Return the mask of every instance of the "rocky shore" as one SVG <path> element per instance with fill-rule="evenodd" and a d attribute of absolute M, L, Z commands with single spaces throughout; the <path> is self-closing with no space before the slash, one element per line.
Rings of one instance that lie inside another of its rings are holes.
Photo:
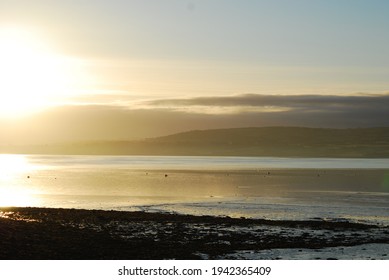
<path fill-rule="evenodd" d="M 0 259 L 69 259 L 73 260 L 88 259 L 96 260 L 123 259 L 221 259 L 241 251 L 260 251 L 264 250 L 294 248 L 317 249 L 341 246 L 355 246 L 363 244 L 381 243 L 389 244 L 389 228 L 383 226 L 354 223 L 344 220 L 329 221 L 320 219 L 305 221 L 282 221 L 206 216 L 176 215 L 178 214 L 114 211 L 69 209 L 43 208 L 0 208 Z"/>

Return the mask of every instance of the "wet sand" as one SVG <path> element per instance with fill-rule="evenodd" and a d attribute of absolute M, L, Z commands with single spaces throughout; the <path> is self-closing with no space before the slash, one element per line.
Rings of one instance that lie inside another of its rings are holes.
<path fill-rule="evenodd" d="M 209 259 L 242 258 L 237 252 L 261 252 L 265 250 L 302 248 L 307 249 L 317 249 L 354 246 L 377 243 L 389 244 L 389 228 L 384 226 L 371 225 L 341 221 L 312 220 L 308 221 L 284 221 L 206 216 L 198 216 L 156 213 L 48 208 L 0 208 L 0 259 L 7 259 L 125 259 Z M 337 258 L 336 252 L 332 258 Z"/>

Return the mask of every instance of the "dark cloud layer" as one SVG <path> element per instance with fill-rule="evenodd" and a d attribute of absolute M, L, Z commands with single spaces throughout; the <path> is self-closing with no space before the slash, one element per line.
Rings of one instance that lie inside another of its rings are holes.
<path fill-rule="evenodd" d="M 244 95 L 221 97 L 203 97 L 188 99 L 170 99 L 149 101 L 149 105 L 165 108 L 172 110 L 183 107 L 188 108 L 200 106 L 231 109 L 235 107 L 240 108 L 235 115 L 226 117 L 228 119 L 244 119 L 249 123 L 253 123 L 253 120 L 261 120 L 259 125 L 283 125 L 323 127 L 364 127 L 389 126 L 389 94 L 379 95 L 370 95 L 366 94 L 342 96 L 338 95 L 266 95 L 246 94 Z M 261 112 L 261 108 L 282 108 L 279 110 Z M 258 112 L 255 112 L 254 108 L 258 108 Z"/>
<path fill-rule="evenodd" d="M 277 107 L 285 107 L 292 111 L 313 111 L 318 110 L 324 112 L 330 112 L 335 111 L 342 112 L 360 110 L 369 112 L 373 110 L 387 110 L 389 103 L 389 94 L 383 95 L 358 95 L 350 96 L 328 95 L 267 95 L 245 94 L 245 95 L 222 97 L 202 97 L 187 99 L 167 99 L 150 101 L 148 105 L 159 106 L 169 106 L 173 108 L 181 106 L 211 106 L 232 107 L 237 106 L 260 107 L 270 106 Z"/>
<path fill-rule="evenodd" d="M 160 136 L 189 130 L 240 127 L 271 126 L 295 126 L 343 128 L 350 127 L 376 127 L 389 126 L 389 95 L 329 96 L 300 95 L 294 96 L 248 95 L 228 97 L 207 97 L 187 99 L 154 100 L 147 103 L 148 107 L 130 108 L 123 106 L 106 106 L 100 105 L 78 106 L 66 106 L 52 109 L 29 118 L 10 121 L 0 120 L 0 144 L 41 143 L 47 143 L 69 141 L 104 140 L 124 140 Z M 217 114 L 202 113 L 200 109 L 196 111 L 184 111 L 183 107 L 190 109 L 197 106 L 224 108 L 244 108 L 234 113 L 223 113 L 223 109 Z M 280 111 L 245 110 L 245 108 L 259 108 L 264 106 L 283 107 L 288 109 Z"/>

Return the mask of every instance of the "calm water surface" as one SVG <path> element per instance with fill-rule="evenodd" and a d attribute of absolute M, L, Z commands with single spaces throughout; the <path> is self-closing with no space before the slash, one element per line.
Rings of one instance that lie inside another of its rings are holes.
<path fill-rule="evenodd" d="M 206 214 L 255 217 L 277 219 L 348 219 L 389 224 L 389 159 L 351 159 L 305 158 L 243 157 L 193 157 L 139 156 L 57 156 L 35 155 L 0 155 L 0 206 L 27 206 L 158 211 L 176 212 L 202 215 Z"/>
<path fill-rule="evenodd" d="M 201 156 L 24 156 L 27 162 L 38 167 L 45 166 L 48 168 L 69 167 L 86 167 L 105 168 L 109 167 L 139 169 L 237 169 L 274 168 L 306 168 L 310 169 L 331 168 L 356 168 L 360 169 L 379 168 L 389 168 L 389 159 L 347 159 L 325 158 L 289 158 L 267 157 L 223 157 L 217 156 L 213 157 Z"/>

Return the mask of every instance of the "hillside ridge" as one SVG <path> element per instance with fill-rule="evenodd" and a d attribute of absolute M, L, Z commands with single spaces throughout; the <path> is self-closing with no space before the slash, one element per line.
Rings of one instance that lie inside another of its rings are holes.
<path fill-rule="evenodd" d="M 29 146 L 14 146 L 0 147 L 0 152 L 16 153 L 65 154 L 130 155 L 176 155 L 231 156 L 271 156 L 294 157 L 347 157 L 356 158 L 360 157 L 383 158 L 389 158 L 389 127 L 361 128 L 349 128 L 345 129 L 325 128 L 291 127 L 245 127 L 243 128 L 213 129 L 207 130 L 195 130 L 178 133 L 165 136 L 133 141 L 91 141 L 87 142 Z"/>

